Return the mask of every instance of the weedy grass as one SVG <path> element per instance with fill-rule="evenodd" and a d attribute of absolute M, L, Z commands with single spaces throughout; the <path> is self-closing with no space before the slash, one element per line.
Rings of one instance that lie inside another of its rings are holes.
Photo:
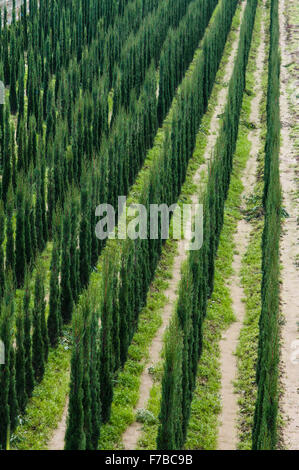
<path fill-rule="evenodd" d="M 232 300 L 228 280 L 233 275 L 232 264 L 235 251 L 234 238 L 238 222 L 242 217 L 239 209 L 241 204 L 241 196 L 243 191 L 242 176 L 250 150 L 250 144 L 247 138 L 247 128 L 244 124 L 240 126 L 237 147 L 234 159 L 234 165 L 229 192 L 225 207 L 224 223 L 221 235 L 215 268 L 215 282 L 213 294 L 208 304 L 207 315 L 203 328 L 203 352 L 199 362 L 196 385 L 191 408 L 191 414 L 185 448 L 192 450 L 200 449 L 207 450 L 217 449 L 217 439 L 219 419 L 221 408 L 220 392 L 221 388 L 220 355 L 220 349 L 219 344 L 222 334 L 235 319 L 232 308 Z"/>
<path fill-rule="evenodd" d="M 258 157 L 257 181 L 252 193 L 246 202 L 245 216 L 252 226 L 250 236 L 249 244 L 242 260 L 241 279 L 245 294 L 245 300 L 246 313 L 244 323 L 241 332 L 237 350 L 238 374 L 235 384 L 235 389 L 239 396 L 239 415 L 238 419 L 239 437 L 238 450 L 249 450 L 252 446 L 252 430 L 257 392 L 256 379 L 256 365 L 258 352 L 259 320 L 261 312 L 262 248 L 262 236 L 264 225 L 263 202 L 262 204 L 264 185 L 263 177 L 264 165 L 264 152 L 266 132 L 266 99 L 262 99 L 259 111 L 261 126 L 261 146 Z M 270 22 L 269 8 L 268 4 L 263 14 L 261 8 L 258 12 L 257 21 L 258 30 L 254 39 L 256 49 L 260 44 L 260 33 L 261 21 L 264 21 L 266 34 L 264 70 L 262 76 L 262 87 L 263 95 L 267 97 L 268 72 L 267 61 L 269 49 L 269 28 Z M 254 70 L 251 70 L 248 79 L 248 86 L 253 90 L 255 85 L 254 76 Z"/>
<path fill-rule="evenodd" d="M 19 417 L 19 425 L 14 433 L 11 437 L 11 448 L 21 450 L 43 450 L 47 449 L 47 444 L 51 437 L 53 431 L 57 426 L 64 410 L 66 397 L 69 389 L 70 360 L 71 352 L 71 337 L 69 329 L 67 327 L 64 332 L 64 336 L 60 339 L 60 343 L 57 349 L 50 349 L 44 377 L 41 383 L 34 388 L 33 395 L 28 403 L 25 416 Z"/>

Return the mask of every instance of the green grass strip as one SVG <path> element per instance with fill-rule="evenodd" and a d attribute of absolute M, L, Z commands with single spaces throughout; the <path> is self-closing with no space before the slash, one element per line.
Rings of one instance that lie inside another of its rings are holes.
<path fill-rule="evenodd" d="M 20 423 L 15 432 L 11 437 L 11 448 L 21 450 L 46 450 L 52 432 L 57 426 L 62 416 L 65 405 L 65 399 L 68 393 L 69 385 L 71 346 L 70 347 L 71 337 L 69 330 L 65 330 L 63 338 L 60 339 L 60 344 L 56 350 L 50 350 L 43 381 L 39 385 L 34 388 L 33 395 L 27 406 L 25 416 L 20 419 Z"/>
<path fill-rule="evenodd" d="M 252 194 L 246 201 L 246 215 L 252 226 L 249 243 L 245 254 L 242 260 L 241 279 L 245 294 L 246 317 L 240 335 L 240 339 L 237 350 L 238 374 L 235 389 L 239 396 L 239 415 L 238 419 L 239 437 L 238 450 L 250 450 L 252 446 L 252 430 L 257 390 L 255 378 L 258 350 L 259 320 L 261 312 L 261 285 L 262 275 L 261 271 L 262 261 L 262 235 L 264 227 L 264 222 L 262 202 L 264 187 L 263 175 L 264 169 L 264 154 L 266 130 L 266 100 L 261 100 L 259 112 L 261 123 L 261 149 L 258 156 L 258 178 Z M 266 34 L 265 55 L 268 58 L 269 42 L 269 31 L 270 21 L 268 7 L 264 16 Z M 263 95 L 267 95 L 268 70 L 265 62 L 262 79 Z M 254 77 L 250 75 L 248 85 L 250 89 L 254 89 Z M 257 33 L 255 40 L 258 48 L 260 37 Z M 262 15 L 259 11 L 258 19 Z"/>

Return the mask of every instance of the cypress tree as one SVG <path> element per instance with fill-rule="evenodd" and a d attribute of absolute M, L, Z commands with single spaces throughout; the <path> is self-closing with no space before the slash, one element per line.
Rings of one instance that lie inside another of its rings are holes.
<path fill-rule="evenodd" d="M 83 341 L 83 358 L 84 362 L 83 369 L 83 378 L 82 382 L 83 396 L 84 422 L 84 430 L 86 441 L 85 445 L 87 450 L 91 450 L 93 448 L 92 439 L 92 418 L 91 411 L 92 407 L 91 396 L 90 369 L 90 361 L 91 357 L 90 352 L 91 343 L 90 320 L 91 322 L 90 313 L 90 301 L 85 295 L 84 297 L 81 314 L 83 318 L 83 326 L 84 330 Z"/>
<path fill-rule="evenodd" d="M 16 387 L 16 377 L 15 356 L 15 352 L 14 347 L 10 347 L 10 374 L 9 395 L 9 399 L 10 421 L 10 433 L 13 433 L 17 425 L 17 420 L 19 412 Z"/>
<path fill-rule="evenodd" d="M 46 170 L 45 165 L 44 155 L 43 144 L 39 145 L 39 157 L 41 161 L 41 172 L 40 189 L 41 205 L 42 221 L 43 233 L 44 247 L 48 239 L 48 231 L 46 213 L 46 204 L 45 183 L 45 174 Z M 39 139 L 39 142 L 42 142 L 42 139 Z"/>
<path fill-rule="evenodd" d="M 24 62 L 23 58 L 21 58 L 19 66 L 18 83 L 18 93 L 17 97 L 18 107 L 18 114 L 19 112 L 18 118 L 23 116 L 24 114 L 24 81 L 25 71 Z"/>
<path fill-rule="evenodd" d="M 166 346 L 164 372 L 162 382 L 162 396 L 161 409 L 159 418 L 160 422 L 157 439 L 157 450 L 175 450 L 180 448 L 179 445 L 181 442 L 180 432 L 182 416 L 182 353 L 183 347 L 181 338 L 178 334 L 178 325 L 174 322 L 170 327 L 167 337 Z"/>
<path fill-rule="evenodd" d="M 18 152 L 17 154 L 18 156 L 17 169 L 19 173 L 22 169 L 25 173 L 28 169 L 27 153 L 26 143 L 25 124 L 24 119 L 25 118 L 22 117 L 18 120 L 17 137 Z"/>
<path fill-rule="evenodd" d="M 130 342 L 129 332 L 130 324 L 131 312 L 132 306 L 129 301 L 129 281 L 126 270 L 127 267 L 124 258 L 122 261 L 122 266 L 120 275 L 121 283 L 119 289 L 119 303 L 120 332 L 120 336 L 121 340 L 120 345 L 120 362 L 123 367 L 127 358 L 127 354 Z"/>
<path fill-rule="evenodd" d="M 22 174 L 20 177 L 20 181 L 18 185 L 17 198 L 17 206 L 16 225 L 15 258 L 15 262 L 16 284 L 19 289 L 23 285 L 24 279 L 26 262 L 25 245 L 25 232 L 24 209 L 24 193 L 23 188 L 21 182 Z"/>
<path fill-rule="evenodd" d="M 5 282 L 4 271 L 4 253 L 3 246 L 5 235 L 5 220 L 4 209 L 2 200 L 0 200 L 0 302 L 1 304 L 1 300 L 4 293 L 4 286 Z"/>
<path fill-rule="evenodd" d="M 37 247 L 41 253 L 45 246 L 44 232 L 43 225 L 43 218 L 42 195 L 42 185 L 41 172 L 39 167 L 36 171 L 36 189 L 37 195 L 36 193 L 35 210 L 35 220 Z"/>
<path fill-rule="evenodd" d="M 112 328 L 112 294 L 111 290 L 113 275 L 113 271 L 112 260 L 106 260 L 105 273 L 104 290 L 101 323 L 101 345 L 100 368 L 100 389 L 102 409 L 102 420 L 105 424 L 109 419 L 113 395 L 112 374 L 112 340 L 111 336 Z M 113 255 L 111 252 L 110 254 L 113 259 Z"/>
<path fill-rule="evenodd" d="M 0 379 L 0 449 L 4 450 L 6 449 L 8 437 L 10 432 L 10 415 L 9 400 L 10 378 L 10 359 L 11 337 L 11 317 L 7 303 L 3 300 L 1 305 L 0 326 L 0 337 L 4 345 L 5 359 L 5 364 L 0 364 L 0 372 L 1 370 Z"/>
<path fill-rule="evenodd" d="M 35 213 L 34 208 L 32 203 L 31 207 L 30 216 L 30 236 L 31 242 L 32 260 L 36 259 L 35 258 L 37 253 L 37 239 L 36 230 L 35 217 Z"/>
<path fill-rule="evenodd" d="M 25 365 L 25 372 L 26 392 L 28 397 L 31 397 L 34 386 L 34 374 L 32 360 L 32 340 L 31 336 L 32 322 L 32 315 L 30 307 L 30 300 L 31 296 L 29 282 L 27 275 L 25 279 L 24 290 L 23 304 L 24 318 L 24 343 Z"/>
<path fill-rule="evenodd" d="M 16 43 L 14 31 L 13 29 L 12 31 L 10 43 L 10 107 L 11 113 L 15 115 L 17 113 L 18 109 L 17 99 L 16 80 Z"/>
<path fill-rule="evenodd" d="M 50 279 L 50 290 L 49 305 L 48 328 L 48 334 L 50 343 L 52 347 L 56 347 L 57 345 L 60 332 L 60 326 L 61 322 L 59 318 L 60 314 L 59 275 L 59 268 L 60 264 L 59 255 L 59 242 L 55 239 L 53 243 L 52 255 L 50 271 L 51 272 Z"/>
<path fill-rule="evenodd" d="M 54 162 L 53 150 L 52 148 L 48 150 L 49 158 L 48 178 L 47 187 L 47 224 L 49 237 L 51 238 L 52 234 L 52 220 L 54 211 L 55 203 L 55 193 L 54 172 L 54 168 L 53 170 Z"/>
<path fill-rule="evenodd" d="M 84 429 L 83 389 L 82 387 L 83 379 L 83 327 L 81 314 L 76 312 L 73 318 L 73 337 L 74 335 L 71 368 L 71 378 L 69 404 L 67 423 L 67 428 L 65 438 L 65 450 L 86 450 L 86 441 Z"/>
<path fill-rule="evenodd" d="M 70 217 L 68 209 L 64 214 L 63 221 L 63 232 L 62 243 L 61 266 L 61 315 L 64 323 L 69 323 L 71 319 L 72 315 L 73 307 L 73 299 L 71 287 L 70 282 L 70 266 L 71 262 L 70 257 Z"/>
<path fill-rule="evenodd" d="M 93 450 L 97 450 L 100 435 L 101 413 L 100 390 L 99 363 L 99 354 L 97 345 L 99 340 L 99 331 L 98 320 L 96 312 L 92 313 L 90 336 L 91 343 L 90 348 L 91 351 L 90 356 L 90 372 L 91 394 L 91 417 L 92 421 L 91 438 L 91 442 Z"/>
<path fill-rule="evenodd" d="M 33 324 L 32 347 L 32 363 L 34 371 L 35 380 L 39 383 L 42 379 L 44 374 L 45 368 L 45 347 L 43 337 L 42 319 L 42 315 L 44 310 L 44 299 L 43 295 L 44 291 L 43 286 L 43 279 L 39 269 L 36 274 L 35 283 L 34 299 L 33 318 Z"/>
<path fill-rule="evenodd" d="M 80 236 L 80 279 L 81 289 L 85 288 L 88 284 L 90 272 L 90 261 L 90 232 L 89 215 L 90 211 L 89 209 L 87 188 L 85 184 L 84 184 L 81 190 L 81 213 Z"/>
<path fill-rule="evenodd" d="M 37 165 L 37 142 L 36 125 L 36 121 L 34 116 L 30 116 L 29 121 L 28 128 L 28 132 L 27 149 L 26 154 L 28 158 L 28 165 L 32 164 L 35 169 Z"/>
<path fill-rule="evenodd" d="M 20 412 L 24 413 L 26 405 L 28 398 L 26 391 L 26 374 L 25 365 L 26 361 L 24 344 L 25 340 L 24 335 L 24 320 L 23 313 L 20 307 L 17 313 L 16 324 L 16 386 L 17 398 L 19 406 Z"/>
<path fill-rule="evenodd" d="M 11 182 L 11 172 L 12 174 L 11 165 L 11 143 L 10 139 L 11 139 L 8 107 L 6 105 L 5 110 L 4 128 L 3 147 L 3 161 L 2 184 L 2 198 L 5 205 L 6 203 L 9 189 Z"/>
<path fill-rule="evenodd" d="M 121 364 L 120 359 L 120 318 L 119 314 L 118 293 L 118 280 L 116 276 L 113 280 L 113 310 L 112 308 L 113 316 L 112 322 L 113 328 L 112 333 L 113 355 L 113 368 L 115 372 L 118 370 Z"/>
<path fill-rule="evenodd" d="M 25 247 L 26 263 L 29 268 L 30 267 L 32 260 L 32 253 L 31 240 L 30 219 L 31 206 L 30 197 L 28 193 L 28 191 L 25 191 L 24 213 L 24 225 L 25 223 L 24 231 Z"/>
<path fill-rule="evenodd" d="M 252 435 L 252 450 L 276 450 L 278 440 L 277 423 L 279 396 L 279 358 L 280 354 L 279 333 L 279 294 L 280 260 L 279 245 L 281 229 L 281 191 L 279 173 L 280 127 L 279 95 L 280 87 L 280 71 L 281 67 L 279 49 L 279 15 L 278 0 L 271 0 L 270 46 L 268 74 L 269 75 L 267 97 L 267 130 L 265 150 L 264 181 L 264 188 L 263 203 L 265 214 L 265 220 L 262 241 L 262 284 L 261 288 L 262 308 L 259 324 L 258 358 L 256 372 L 256 381 L 258 386 Z"/>
<path fill-rule="evenodd" d="M 9 85 L 10 77 L 10 70 L 9 49 L 9 31 L 7 27 L 5 27 L 4 30 L 3 50 L 3 54 L 4 76 L 5 86 Z M 7 19 L 7 10 L 5 6 L 4 13 L 4 25 L 6 25 Z"/>
<path fill-rule="evenodd" d="M 46 364 L 48 360 L 49 346 L 49 341 L 47 325 L 46 318 L 46 305 L 45 294 L 44 281 L 44 277 L 42 274 L 41 281 L 41 294 L 40 298 L 41 316 L 41 331 L 43 343 L 44 360 L 44 364 Z"/>
<path fill-rule="evenodd" d="M 6 272 L 11 271 L 13 278 L 15 278 L 15 258 L 14 243 L 13 220 L 13 211 L 12 198 L 10 195 L 9 197 L 7 209 L 6 230 Z M 12 191 L 9 192 L 12 194 Z"/>
<path fill-rule="evenodd" d="M 14 195 L 16 192 L 16 182 L 17 178 L 16 165 L 15 143 L 15 131 L 14 126 L 12 123 L 10 128 L 11 136 L 11 140 L 10 138 L 11 146 L 10 144 L 11 158 L 11 179 Z"/>
<path fill-rule="evenodd" d="M 70 252 L 70 257 L 71 261 L 70 270 L 70 281 L 73 298 L 74 302 L 76 302 L 79 294 L 80 280 L 78 279 L 79 275 L 79 252 L 77 247 L 78 245 L 78 204 L 76 198 L 76 194 L 72 194 L 71 211 L 71 229 Z"/>

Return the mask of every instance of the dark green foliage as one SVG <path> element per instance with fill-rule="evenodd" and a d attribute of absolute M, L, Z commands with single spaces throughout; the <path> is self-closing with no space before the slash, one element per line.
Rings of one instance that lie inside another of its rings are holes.
<path fill-rule="evenodd" d="M 8 200 L 9 199 L 7 206 L 6 230 L 6 261 L 5 265 L 6 269 L 6 272 L 11 272 L 14 280 L 15 276 L 15 251 L 14 242 L 13 219 L 13 213 L 12 198 L 9 194 Z"/>
<path fill-rule="evenodd" d="M 109 420 L 113 394 L 113 387 L 112 383 L 113 371 L 113 360 L 112 337 L 112 328 L 113 292 L 111 288 L 113 282 L 113 278 L 115 274 L 112 263 L 113 259 L 113 255 L 111 252 L 111 259 L 105 267 L 106 273 L 105 283 L 103 287 L 104 291 L 104 298 L 101 316 L 101 344 L 100 367 L 100 393 L 102 409 L 102 419 L 104 423 Z"/>
<path fill-rule="evenodd" d="M 71 320 L 73 308 L 73 299 L 70 281 L 70 271 L 71 267 L 70 250 L 70 214 L 67 210 L 63 218 L 63 234 L 62 238 L 61 259 L 61 316 L 64 322 L 65 323 L 69 323 Z"/>
<path fill-rule="evenodd" d="M 35 214 L 35 220 L 36 234 L 37 246 L 40 252 L 43 250 L 45 246 L 44 231 L 43 224 L 45 212 L 44 209 L 44 201 L 42 197 L 43 191 L 43 180 L 41 174 L 41 170 L 37 168 L 36 175 L 36 191 Z"/>
<path fill-rule="evenodd" d="M 35 282 L 34 300 L 33 317 L 33 324 L 32 347 L 32 363 L 34 371 L 35 381 L 40 382 L 43 377 L 45 369 L 45 358 L 47 354 L 47 345 L 44 340 L 44 323 L 45 305 L 44 292 L 43 277 L 40 271 L 37 271 Z"/>
<path fill-rule="evenodd" d="M 94 311 L 91 299 L 85 293 L 80 304 L 80 309 L 74 314 L 73 325 L 75 328 L 74 339 L 75 343 L 73 351 L 72 371 L 71 376 L 71 389 L 68 420 L 65 444 L 65 449 L 79 449 L 96 450 L 98 446 L 101 418 L 99 351 L 98 346 L 99 332 L 97 312 Z M 76 430 L 74 436 L 72 432 L 75 428 Z"/>
<path fill-rule="evenodd" d="M 32 258 L 33 258 L 32 247 L 31 233 L 30 226 L 30 214 L 32 210 L 30 198 L 29 194 L 25 194 L 24 211 L 24 222 L 25 226 L 24 229 L 25 251 L 26 257 L 26 262 L 29 268 L 31 266 Z"/>
<path fill-rule="evenodd" d="M 85 296 L 84 301 L 82 308 L 82 312 L 84 333 L 83 340 L 83 378 L 82 382 L 83 396 L 84 424 L 84 430 L 86 441 L 85 445 L 87 450 L 92 450 L 93 446 L 92 441 L 92 411 L 90 373 L 91 345 L 91 333 L 90 328 L 91 316 L 90 307 L 91 307 L 89 299 Z"/>
<path fill-rule="evenodd" d="M 9 396 L 8 398 L 10 414 L 10 433 L 13 433 L 16 427 L 19 410 L 17 397 L 16 382 L 16 378 L 15 357 L 16 355 L 14 347 L 10 347 L 10 356 L 9 365 L 10 369 L 9 388 Z"/>
<path fill-rule="evenodd" d="M 182 338 L 177 335 L 178 329 L 178 325 L 172 323 L 168 332 L 166 343 L 164 373 L 162 381 L 163 392 L 161 405 L 160 420 L 163 425 L 159 427 L 157 439 L 157 449 L 162 450 L 170 450 L 181 449 L 183 443 L 181 431 L 182 427 L 182 416 L 181 407 L 183 379 L 182 368 L 182 359 L 183 351 Z"/>
<path fill-rule="evenodd" d="M 267 130 L 265 154 L 264 189 L 264 199 L 265 221 L 262 246 L 263 259 L 262 264 L 263 277 L 262 282 L 262 310 L 259 325 L 260 331 L 257 370 L 257 378 L 258 392 L 255 411 L 252 450 L 276 450 L 278 440 L 277 431 L 278 397 L 279 335 L 279 278 L 280 272 L 279 261 L 279 242 L 281 230 L 281 193 L 279 173 L 280 125 L 279 97 L 280 93 L 280 68 L 278 0 L 271 0 L 271 17 L 268 94 L 267 99 Z"/>
<path fill-rule="evenodd" d="M 127 264 L 124 258 L 122 266 L 120 273 L 121 280 L 119 290 L 119 309 L 120 327 L 119 334 L 121 339 L 120 344 L 120 362 L 122 366 L 124 365 L 126 360 L 131 337 L 130 330 L 132 311 L 133 306 L 129 301 L 129 293 L 130 279 L 127 273 Z"/>
<path fill-rule="evenodd" d="M 6 105 L 4 115 L 3 138 L 2 167 L 3 165 L 1 188 L 2 186 L 2 198 L 5 205 L 6 203 L 8 192 L 11 182 L 11 176 L 12 172 L 11 165 L 11 138 L 9 116 L 9 111 Z"/>
<path fill-rule="evenodd" d="M 178 29 L 169 34 L 164 44 L 160 59 L 159 74 L 158 120 L 161 125 L 166 115 L 178 85 L 184 75 L 184 73 L 193 58 L 194 51 L 198 46 L 199 41 L 202 37 L 209 22 L 212 12 L 217 4 L 217 0 L 207 2 L 203 0 L 198 0 L 191 3 L 184 18 L 179 25 Z"/>
<path fill-rule="evenodd" d="M 47 321 L 48 333 L 49 340 L 52 347 L 56 347 L 57 345 L 60 332 L 61 319 L 60 316 L 61 313 L 60 304 L 59 273 L 60 260 L 59 258 L 60 252 L 59 247 L 59 243 L 56 239 L 53 243 L 52 257 L 50 271 L 51 271 L 50 280 L 49 312 Z"/>
<path fill-rule="evenodd" d="M 21 183 L 22 173 L 20 179 L 18 186 L 17 197 L 17 205 L 16 228 L 15 253 L 15 266 L 16 284 L 19 289 L 23 285 L 25 273 L 26 264 L 25 241 L 25 220 L 24 201 L 24 197 L 23 188 Z"/>
<path fill-rule="evenodd" d="M 71 266 L 70 269 L 70 281 L 72 292 L 74 302 L 76 303 L 78 296 L 80 292 L 79 267 L 79 261 L 78 238 L 78 203 L 74 194 L 71 206 L 71 230 L 70 253 Z"/>
<path fill-rule="evenodd" d="M 18 81 L 18 91 L 17 95 L 18 107 L 18 113 L 19 111 L 18 117 L 23 116 L 24 112 L 24 80 L 25 72 L 24 61 L 23 58 L 20 62 L 19 68 Z"/>
<path fill-rule="evenodd" d="M 93 312 L 92 315 L 90 329 L 90 338 L 91 342 L 90 347 L 90 373 L 91 395 L 91 434 L 90 438 L 91 446 L 94 450 L 97 450 L 100 435 L 101 413 L 100 388 L 99 363 L 99 350 L 98 346 L 99 338 L 99 330 L 97 312 Z"/>
<path fill-rule="evenodd" d="M 22 309 L 17 312 L 16 325 L 16 390 L 18 403 L 20 411 L 23 413 L 25 409 L 28 398 L 26 390 L 26 371 L 25 366 L 26 360 L 24 344 L 24 319 Z"/>
<path fill-rule="evenodd" d="M 0 336 L 5 348 L 5 364 L 0 365 L 1 374 L 0 375 L 0 449 L 5 450 L 7 445 L 7 442 L 10 431 L 10 412 L 9 401 L 10 379 L 10 359 L 11 339 L 12 316 L 11 315 L 10 307 L 5 298 L 2 302 L 0 320 Z"/>
<path fill-rule="evenodd" d="M 34 372 L 32 362 L 32 340 L 31 336 L 32 320 L 32 313 L 30 307 L 30 300 L 31 296 L 30 293 L 30 289 L 27 276 L 25 279 L 24 292 L 23 304 L 24 324 L 24 343 L 25 365 L 25 372 L 26 392 L 28 397 L 31 397 L 34 386 Z"/>
<path fill-rule="evenodd" d="M 41 301 L 40 305 L 41 311 L 41 332 L 43 343 L 44 360 L 44 364 L 46 364 L 48 360 L 49 346 L 49 341 L 47 325 L 46 318 L 46 306 L 45 295 L 44 282 L 44 278 L 42 275 L 41 296 Z"/>
<path fill-rule="evenodd" d="M 10 109 L 12 114 L 16 114 L 18 109 L 17 96 L 16 83 L 17 77 L 16 72 L 17 74 L 16 53 L 16 40 L 15 35 L 13 30 L 10 39 Z"/>
<path fill-rule="evenodd" d="M 91 236 L 90 231 L 89 216 L 90 210 L 88 198 L 87 189 L 84 184 L 81 190 L 81 207 L 82 213 L 81 215 L 80 234 L 80 282 L 81 288 L 86 288 L 87 286 L 91 269 L 91 249 L 90 242 Z"/>
<path fill-rule="evenodd" d="M 83 397 L 83 375 L 84 371 L 83 346 L 83 337 L 84 333 L 83 324 L 83 319 L 80 311 L 73 316 L 73 334 L 74 340 L 71 367 L 71 374 L 70 391 L 67 427 L 65 438 L 65 450 L 84 450 L 86 447 L 86 440 L 84 430 L 84 420 Z"/>
<path fill-rule="evenodd" d="M 30 227 L 30 234 L 31 248 L 31 252 L 32 258 L 33 260 L 36 256 L 37 252 L 37 238 L 35 220 L 35 213 L 33 208 L 31 205 L 31 209 L 29 213 Z"/>
<path fill-rule="evenodd" d="M 3 245 L 5 237 L 5 217 L 4 212 L 3 203 L 0 199 L 0 303 L 4 292 L 5 279 L 4 274 L 4 252 Z"/>

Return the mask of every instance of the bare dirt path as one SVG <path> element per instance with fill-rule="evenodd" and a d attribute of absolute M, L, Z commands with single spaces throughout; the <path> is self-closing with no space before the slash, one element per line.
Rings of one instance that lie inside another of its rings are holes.
<path fill-rule="evenodd" d="M 172 315 L 175 303 L 177 299 L 177 292 L 181 276 L 181 270 L 183 262 L 187 259 L 188 253 L 186 250 L 186 241 L 182 240 L 178 242 L 178 253 L 175 259 L 172 271 L 172 278 L 165 293 L 168 300 L 162 314 L 162 325 L 152 343 L 149 352 L 150 361 L 147 365 L 141 377 L 140 396 L 136 409 L 146 408 L 150 395 L 150 391 L 153 385 L 152 377 L 148 369 L 159 361 L 163 346 L 163 337 Z M 196 185 L 199 185 L 203 170 L 205 171 L 219 132 L 220 122 L 219 116 L 223 113 L 227 97 L 228 91 L 228 87 L 223 87 L 219 93 L 217 99 L 217 104 L 211 122 L 211 131 L 207 143 L 205 151 L 205 164 L 200 166 L 194 176 L 193 180 Z M 126 450 L 135 450 L 142 431 L 142 424 L 135 421 L 127 429 L 122 437 L 123 445 Z M 224 83 L 227 83 L 230 79 L 238 47 L 240 27 L 236 35 L 230 56 L 225 68 Z M 198 194 L 197 192 L 190 197 L 195 205 L 198 201 Z M 243 16 L 246 2 L 243 2 L 241 19 Z"/>
<path fill-rule="evenodd" d="M 281 132 L 282 140 L 280 155 L 280 172 L 284 207 L 290 216 L 284 220 L 283 233 L 280 249 L 282 267 L 281 307 L 284 323 L 282 330 L 282 353 L 283 375 L 282 379 L 284 392 L 281 402 L 282 411 L 286 420 L 283 435 L 284 444 L 288 450 L 299 450 L 299 294 L 299 272 L 296 266 L 296 254 L 298 258 L 298 216 L 299 212 L 298 193 L 298 187 L 296 187 L 296 166 L 298 171 L 298 157 L 295 152 L 292 141 L 290 124 L 294 118 L 289 110 L 287 89 L 290 78 L 287 66 L 295 60 L 288 51 L 288 34 L 285 14 L 286 10 L 286 0 L 281 0 L 279 4 L 280 34 L 280 44 L 282 60 L 281 69 L 281 90 L 280 103 L 282 128 Z"/>
<path fill-rule="evenodd" d="M 242 259 L 246 251 L 249 241 L 251 226 L 245 219 L 241 219 L 238 224 L 234 239 L 235 253 L 232 266 L 234 274 L 230 280 L 230 288 L 232 300 L 232 307 L 236 320 L 223 335 L 220 344 L 221 370 L 221 395 L 222 409 L 220 417 L 220 425 L 218 439 L 218 450 L 236 450 L 238 439 L 237 419 L 238 413 L 238 397 L 234 392 L 234 387 L 233 383 L 237 376 L 237 364 L 236 351 L 239 338 L 245 315 L 245 305 L 242 301 L 245 295 L 241 282 L 241 274 L 240 274 Z M 263 20 L 261 34 L 262 36 L 256 59 L 256 69 L 255 73 L 256 93 L 251 103 L 251 107 L 250 122 L 256 124 L 256 129 L 251 131 L 248 136 L 251 143 L 251 150 L 242 181 L 244 188 L 242 195 L 242 199 L 245 203 L 246 198 L 250 195 L 255 184 L 257 168 L 257 158 L 261 143 L 260 137 L 260 130 L 261 124 L 259 116 L 259 109 L 261 100 L 264 99 L 262 89 L 262 75 L 265 57 L 265 29 Z M 246 207 L 240 207 L 241 210 Z"/>
<path fill-rule="evenodd" d="M 64 440 L 65 436 L 67 419 L 68 405 L 68 398 L 64 409 L 62 418 L 58 425 L 57 429 L 55 430 L 53 435 L 48 445 L 48 450 L 63 450 L 64 448 Z"/>

